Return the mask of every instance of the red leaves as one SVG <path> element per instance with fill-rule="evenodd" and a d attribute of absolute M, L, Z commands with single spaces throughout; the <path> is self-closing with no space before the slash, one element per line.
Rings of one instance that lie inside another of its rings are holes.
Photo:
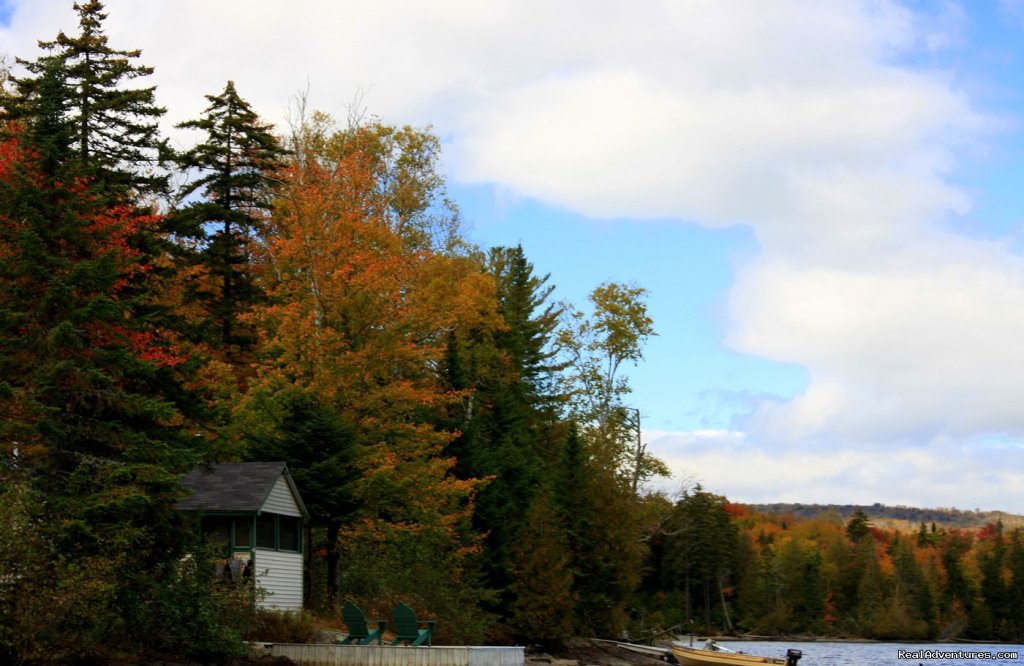
<path fill-rule="evenodd" d="M 133 331 L 123 325 L 93 321 L 84 326 L 90 348 L 95 349 L 123 348 L 129 350 L 140 360 L 161 367 L 175 367 L 188 360 L 188 356 L 176 348 L 172 340 L 173 336 L 169 331 L 150 330 L 146 331 Z"/>
<path fill-rule="evenodd" d="M 742 505 L 727 502 L 723 505 L 723 509 L 728 513 L 731 518 L 739 518 L 746 515 L 747 511 Z"/>

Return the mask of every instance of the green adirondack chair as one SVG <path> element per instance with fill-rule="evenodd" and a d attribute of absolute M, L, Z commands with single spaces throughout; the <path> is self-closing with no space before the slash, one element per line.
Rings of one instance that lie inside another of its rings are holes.
<path fill-rule="evenodd" d="M 414 610 L 403 602 L 399 602 L 394 608 L 392 612 L 393 629 L 396 635 L 391 645 L 396 645 L 403 643 L 414 646 L 418 646 L 425 643 L 428 647 L 432 645 L 432 635 L 436 622 L 432 620 L 428 621 L 418 621 Z"/>
<path fill-rule="evenodd" d="M 384 629 L 387 623 L 381 619 L 377 623 L 377 629 L 371 632 L 368 626 L 365 614 L 361 608 L 350 601 L 343 605 L 342 616 L 348 630 L 348 635 L 338 641 L 343 644 L 352 644 L 367 645 L 374 642 L 381 644 Z"/>

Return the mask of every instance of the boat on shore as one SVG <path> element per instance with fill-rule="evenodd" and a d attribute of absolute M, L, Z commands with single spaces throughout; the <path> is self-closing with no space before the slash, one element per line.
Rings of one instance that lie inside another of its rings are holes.
<path fill-rule="evenodd" d="M 733 651 L 718 645 L 714 640 L 709 640 L 701 647 L 695 647 L 687 646 L 677 642 L 671 644 L 672 653 L 678 663 L 684 666 L 752 666 L 756 664 L 774 664 L 782 666 L 796 666 L 802 655 L 801 650 L 789 649 L 784 658 L 757 656 Z"/>

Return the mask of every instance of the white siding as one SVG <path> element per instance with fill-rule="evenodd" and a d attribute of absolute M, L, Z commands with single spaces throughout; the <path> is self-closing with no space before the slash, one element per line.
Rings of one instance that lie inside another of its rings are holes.
<path fill-rule="evenodd" d="M 301 512 L 298 506 L 286 480 L 285 480 L 283 473 L 277 480 L 262 507 L 261 511 L 296 517 L 301 517 Z"/>
<path fill-rule="evenodd" d="M 279 551 L 257 548 L 254 551 L 254 566 L 256 574 L 256 585 L 258 590 L 265 590 L 266 594 L 256 602 L 261 607 L 282 610 L 301 610 L 303 597 L 303 559 L 301 553 Z"/>

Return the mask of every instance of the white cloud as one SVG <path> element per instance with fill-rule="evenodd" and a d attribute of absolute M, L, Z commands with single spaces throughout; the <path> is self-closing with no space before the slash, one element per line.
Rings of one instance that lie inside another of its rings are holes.
<path fill-rule="evenodd" d="M 946 234 L 921 232 L 907 246 L 892 248 L 883 259 L 861 268 L 798 264 L 768 259 L 742 269 L 730 302 L 734 322 L 728 342 L 742 351 L 802 363 L 813 376 L 806 392 L 785 404 L 765 404 L 753 419 L 753 429 L 776 439 L 798 440 L 806 438 L 821 442 L 858 441 L 867 444 L 904 441 L 921 443 L 945 435 L 965 437 L 988 432 L 1024 437 L 1024 416 L 1019 407 L 1020 381 L 1024 368 L 1024 260 L 996 244 L 968 241 Z"/>
<path fill-rule="evenodd" d="M 781 502 L 903 505 L 1010 511 L 1024 514 L 1024 480 L 1017 470 L 1024 466 L 1024 448 L 1004 442 L 960 442 L 946 440 L 923 446 L 883 450 L 851 447 L 832 449 L 827 457 L 810 448 L 770 448 L 754 442 L 747 434 L 731 431 L 704 431 L 688 433 L 644 432 L 651 453 L 664 459 L 676 475 L 676 480 L 658 482 L 655 486 L 670 494 L 677 490 L 679 478 L 698 484 L 737 503 Z"/>
<path fill-rule="evenodd" d="M 885 0 L 658 2 L 635 4 L 590 1 L 296 2 L 224 0 L 108 0 L 110 40 L 115 47 L 144 48 L 144 61 L 157 67 L 158 94 L 176 122 L 195 116 L 228 79 L 270 119 L 282 122 L 290 94 L 310 83 L 313 104 L 342 117 L 359 89 L 368 89 L 370 110 L 396 122 L 433 123 L 448 143 L 449 169 L 464 182 L 493 182 L 508 191 L 597 216 L 674 217 L 711 225 L 745 223 L 753 229 L 763 254 L 740 270 L 729 296 L 727 344 L 739 351 L 802 364 L 811 378 L 805 393 L 786 403 L 765 403 L 753 416 L 741 443 L 703 454 L 715 481 L 727 484 L 735 470 L 767 495 L 792 478 L 806 479 L 825 493 L 844 482 L 895 494 L 896 478 L 879 470 L 884 483 L 862 478 L 882 446 L 898 443 L 926 444 L 951 455 L 934 468 L 920 449 L 910 449 L 885 469 L 928 469 L 954 480 L 955 463 L 967 462 L 966 449 L 944 448 L 947 437 L 970 443 L 983 434 L 1024 437 L 1024 410 L 1016 409 L 1024 367 L 1024 262 L 1005 248 L 943 231 L 950 217 L 970 210 L 969 197 L 950 183 L 961 151 L 980 147 L 997 125 L 941 74 L 900 65 L 901 56 L 962 41 L 966 17 L 951 3 L 930 19 Z M 32 58 L 35 41 L 75 27 L 69 0 L 22 0 L 0 42 L 13 54 Z M 841 449 L 826 459 L 804 446 L 815 443 L 836 447 L 862 443 L 870 452 Z M 773 458 L 781 441 L 800 451 Z M 1004 10 L 1015 14 L 1021 3 L 1003 0 Z"/>

